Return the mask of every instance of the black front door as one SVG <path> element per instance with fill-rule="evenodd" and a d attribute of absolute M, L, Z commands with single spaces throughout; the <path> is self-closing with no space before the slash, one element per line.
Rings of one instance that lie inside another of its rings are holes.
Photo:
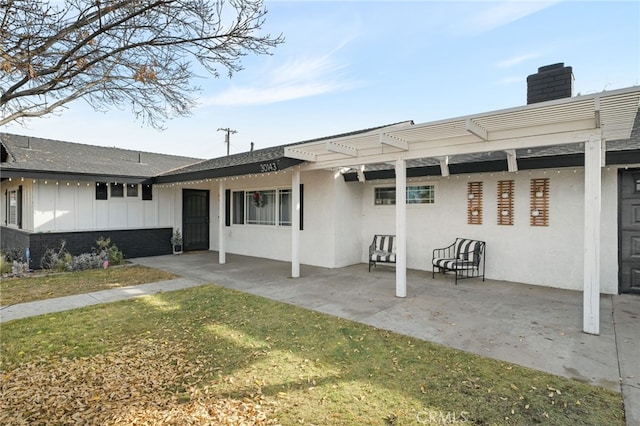
<path fill-rule="evenodd" d="M 182 213 L 183 231 L 183 248 L 186 251 L 201 250 L 209 250 L 209 190 L 201 190 L 183 189 L 183 209 Z"/>
<path fill-rule="evenodd" d="M 640 294 L 640 169 L 637 170 L 620 170 L 619 175 L 620 190 L 619 203 L 620 218 L 619 227 L 619 240 L 620 244 L 619 255 L 619 293 L 633 293 Z"/>

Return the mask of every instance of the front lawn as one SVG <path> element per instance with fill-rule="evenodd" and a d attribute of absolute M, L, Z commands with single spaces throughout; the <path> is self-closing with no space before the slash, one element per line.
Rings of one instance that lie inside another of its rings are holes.
<path fill-rule="evenodd" d="M 514 425 L 550 424 L 557 425 L 625 425 L 621 395 L 601 388 L 460 351 L 244 293 L 211 285 L 4 323 L 2 328 L 0 424 L 66 424 L 83 421 L 92 424 L 202 424 L 410 425 L 433 424 Z"/>
<path fill-rule="evenodd" d="M 39 300 L 128 286 L 161 281 L 177 278 L 175 274 L 138 265 L 128 265 L 101 269 L 64 273 L 45 273 L 41 271 L 22 277 L 0 279 L 0 306 L 5 306 Z"/>

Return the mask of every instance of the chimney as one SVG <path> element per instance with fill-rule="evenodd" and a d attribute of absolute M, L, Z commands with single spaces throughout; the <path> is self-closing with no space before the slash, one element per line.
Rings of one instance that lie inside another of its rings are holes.
<path fill-rule="evenodd" d="M 538 72 L 527 77 L 527 104 L 530 104 L 569 97 L 573 96 L 573 85 L 574 77 L 572 71 L 572 67 L 565 67 L 563 63 L 558 63 L 537 68 Z"/>

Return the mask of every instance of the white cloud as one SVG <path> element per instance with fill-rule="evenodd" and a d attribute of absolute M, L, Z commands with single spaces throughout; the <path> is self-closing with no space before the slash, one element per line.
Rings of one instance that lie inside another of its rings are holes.
<path fill-rule="evenodd" d="M 508 58 L 498 62 L 495 67 L 502 68 L 509 68 L 520 64 L 527 61 L 541 57 L 541 54 L 537 53 L 530 53 Z"/>
<path fill-rule="evenodd" d="M 525 17 L 536 13 L 559 2 L 557 1 L 503 1 L 496 4 L 490 3 L 492 6 L 484 8 L 470 16 L 464 18 L 455 22 L 455 32 L 466 34 L 477 34 L 492 30 L 509 24 Z"/>
<path fill-rule="evenodd" d="M 295 58 L 290 59 L 267 74 L 266 78 L 258 79 L 261 83 L 260 85 L 234 86 L 216 95 L 203 99 L 200 106 L 207 106 L 214 105 L 219 106 L 262 105 L 325 94 L 359 87 L 362 83 L 344 76 L 347 65 L 340 63 L 334 59 L 336 53 L 350 41 L 346 40 L 324 55 Z"/>

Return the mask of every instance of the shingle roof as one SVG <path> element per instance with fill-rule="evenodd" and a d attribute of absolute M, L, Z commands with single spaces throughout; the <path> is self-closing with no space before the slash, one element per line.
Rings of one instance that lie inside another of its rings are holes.
<path fill-rule="evenodd" d="M 0 133 L 0 140 L 8 155 L 6 161 L 1 163 L 2 172 L 16 171 L 45 172 L 57 174 L 101 176 L 142 177 L 151 177 L 163 172 L 202 161 L 202 159 L 130 150 L 111 147 L 106 147 L 59 141 L 4 133 Z"/>
<path fill-rule="evenodd" d="M 260 164 L 269 163 L 276 164 L 276 171 L 301 163 L 301 160 L 288 158 L 284 155 L 285 147 L 296 145 L 301 143 L 321 141 L 336 138 L 356 135 L 389 127 L 412 123 L 412 120 L 400 122 L 329 136 L 327 136 L 306 141 L 293 143 L 260 149 L 207 160 L 181 168 L 162 173 L 157 177 L 159 182 L 165 183 L 175 181 L 232 176 L 255 173 L 260 173 Z"/>

